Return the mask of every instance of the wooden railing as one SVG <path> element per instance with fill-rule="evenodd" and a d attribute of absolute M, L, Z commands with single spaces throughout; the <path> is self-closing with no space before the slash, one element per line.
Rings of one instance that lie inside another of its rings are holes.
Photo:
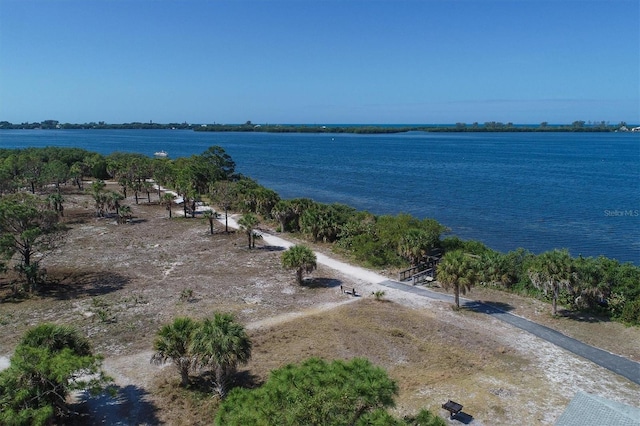
<path fill-rule="evenodd" d="M 398 272 L 398 281 L 405 281 L 412 280 L 413 285 L 427 281 L 433 281 L 435 278 L 435 269 L 442 256 L 442 249 L 434 249 L 429 252 L 429 254 L 423 257 L 423 261 L 416 265 Z"/>
<path fill-rule="evenodd" d="M 434 268 L 430 268 L 426 270 L 413 275 L 412 278 L 412 282 L 414 286 L 418 284 L 427 281 L 425 282 L 430 282 L 434 280 Z"/>
<path fill-rule="evenodd" d="M 427 265 L 423 264 L 419 264 L 411 267 L 409 268 L 398 272 L 398 280 L 400 281 L 404 281 L 409 279 L 416 274 L 421 272 L 427 269 Z"/>

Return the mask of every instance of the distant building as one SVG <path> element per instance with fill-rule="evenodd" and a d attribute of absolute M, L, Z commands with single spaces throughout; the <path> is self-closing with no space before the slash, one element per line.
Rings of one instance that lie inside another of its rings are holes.
<path fill-rule="evenodd" d="M 624 404 L 601 397 L 580 391 L 574 397 L 556 422 L 554 426 L 640 426 L 640 409 L 629 405 Z"/>

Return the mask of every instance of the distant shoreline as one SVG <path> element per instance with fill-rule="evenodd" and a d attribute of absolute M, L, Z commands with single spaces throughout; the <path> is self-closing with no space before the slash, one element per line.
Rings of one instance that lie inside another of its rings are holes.
<path fill-rule="evenodd" d="M 47 120 L 42 122 L 16 124 L 5 121 L 0 121 L 0 130 L 131 130 L 189 130 L 199 132 L 245 132 L 268 133 L 319 133 L 338 134 L 342 133 L 363 134 L 388 134 L 414 132 L 453 133 L 480 133 L 501 132 L 505 133 L 576 132 L 640 132 L 640 128 L 623 122 L 613 125 L 604 122 L 596 123 L 577 121 L 570 124 L 549 124 L 544 122 L 537 125 L 505 123 L 500 122 L 441 124 L 411 125 L 396 124 L 378 125 L 359 124 L 329 125 L 305 124 L 254 124 L 249 121 L 243 124 L 205 124 L 171 123 L 164 124 L 151 122 L 147 123 L 137 122 L 117 124 L 108 124 L 104 122 L 79 124 L 61 123 L 55 120 Z"/>

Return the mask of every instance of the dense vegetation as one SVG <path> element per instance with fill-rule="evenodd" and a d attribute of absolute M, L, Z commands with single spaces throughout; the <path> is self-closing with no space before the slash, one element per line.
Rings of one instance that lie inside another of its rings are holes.
<path fill-rule="evenodd" d="M 235 163 L 222 148 L 214 146 L 199 155 L 174 160 L 151 158 L 136 154 L 115 153 L 106 156 L 74 148 L 31 148 L 19 150 L 0 150 L 0 239 L 2 251 L 27 281 L 24 290 L 37 288 L 38 266 L 29 262 L 31 256 L 25 256 L 16 242 L 25 236 L 44 239 L 57 234 L 53 212 L 63 216 L 64 199 L 60 192 L 60 185 L 71 184 L 93 196 L 97 216 L 114 213 L 122 222 L 130 219 L 130 207 L 121 205 L 123 196 L 133 193 L 135 200 L 157 190 L 150 181 L 176 190 L 185 217 L 195 217 L 197 202 L 211 202 L 225 212 L 236 211 L 245 214 L 240 222 L 247 235 L 249 248 L 254 244 L 254 230 L 262 222 L 273 222 L 280 232 L 296 233 L 314 242 L 330 243 L 334 249 L 364 265 L 377 268 L 404 268 L 432 263 L 434 254 L 461 251 L 465 256 L 455 262 L 462 264 L 467 275 L 459 275 L 460 282 L 451 281 L 455 293 L 475 285 L 488 286 L 541 298 L 574 310 L 588 310 L 628 324 L 640 324 L 640 267 L 603 257 L 575 258 L 560 250 L 535 255 L 523 249 L 507 253 L 496 252 L 476 241 L 463 241 L 455 237 L 441 238 L 449 230 L 433 219 L 420 219 L 404 214 L 379 216 L 341 204 L 324 204 L 305 198 L 284 200 L 275 192 L 235 172 Z M 20 211 L 26 211 L 25 204 L 36 207 L 27 214 L 40 231 L 17 230 L 6 221 Z M 19 192 L 39 193 L 46 203 L 24 203 Z M 105 191 L 102 178 L 118 181 L 122 192 Z M 177 203 L 172 195 L 165 194 L 163 200 L 170 216 Z M 30 243 L 28 247 L 46 252 L 48 245 Z M 39 224 L 51 224 L 51 233 Z M 85 189 L 86 179 L 91 179 L 93 183 Z"/>

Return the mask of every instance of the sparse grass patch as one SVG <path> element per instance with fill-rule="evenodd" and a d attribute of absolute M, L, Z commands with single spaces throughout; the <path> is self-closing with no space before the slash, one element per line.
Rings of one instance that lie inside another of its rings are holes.
<path fill-rule="evenodd" d="M 179 386 L 179 380 L 163 377 L 158 380 L 155 394 L 155 398 L 158 406 L 166 407 L 167 409 L 160 411 L 160 417 L 164 424 L 168 424 L 180 426 L 190 426 L 211 425 L 220 402 L 219 398 L 214 396 L 210 390 L 194 386 L 190 387 L 186 389 Z"/>
<path fill-rule="evenodd" d="M 93 308 L 107 308 L 111 305 L 104 298 L 100 297 L 95 297 L 91 299 L 91 303 Z"/>
<path fill-rule="evenodd" d="M 402 330 L 396 328 L 391 330 L 390 331 L 390 335 L 394 337 L 404 338 L 405 336 L 405 332 Z"/>
<path fill-rule="evenodd" d="M 382 290 L 378 290 L 372 293 L 376 301 L 383 301 L 385 296 L 386 292 Z"/>
<path fill-rule="evenodd" d="M 189 288 L 182 290 L 181 294 L 180 295 L 180 301 L 185 302 L 186 302 L 190 301 L 193 297 L 193 290 Z"/>
<path fill-rule="evenodd" d="M 399 383 L 400 393 L 396 403 L 408 411 L 426 408 L 438 413 L 441 403 L 457 395 L 474 416 L 492 413 L 491 405 L 507 410 L 512 402 L 506 398 L 502 401 L 490 392 L 489 383 L 478 385 L 480 377 L 495 377 L 504 382 L 503 388 L 516 388 L 522 385 L 514 381 L 513 371 L 519 371 L 529 365 L 529 361 L 499 346 L 490 334 L 470 339 L 464 326 L 443 322 L 425 312 L 393 304 L 391 309 L 380 309 L 380 305 L 372 299 L 364 299 L 319 315 L 299 319 L 270 330 L 262 330 L 252 336 L 255 345 L 253 358 L 246 369 L 265 378 L 272 369 L 313 356 L 329 359 L 349 359 L 359 356 L 365 356 L 388 371 L 391 377 Z M 335 326 L 347 323 L 350 327 Z M 531 397 L 525 394 L 524 399 Z"/>
<path fill-rule="evenodd" d="M 104 323 L 108 323 L 108 324 L 117 322 L 117 318 L 115 314 L 113 314 L 109 308 L 94 308 L 93 311 L 100 322 Z"/>
<path fill-rule="evenodd" d="M 132 295 L 122 298 L 121 303 L 125 304 L 127 308 L 128 307 L 133 307 L 137 305 L 145 305 L 149 303 L 149 302 L 148 298 L 141 294 L 132 294 Z"/>
<path fill-rule="evenodd" d="M 9 313 L 10 314 L 0 314 L 0 325 L 4 326 L 10 324 L 12 321 L 13 315 Z"/>

